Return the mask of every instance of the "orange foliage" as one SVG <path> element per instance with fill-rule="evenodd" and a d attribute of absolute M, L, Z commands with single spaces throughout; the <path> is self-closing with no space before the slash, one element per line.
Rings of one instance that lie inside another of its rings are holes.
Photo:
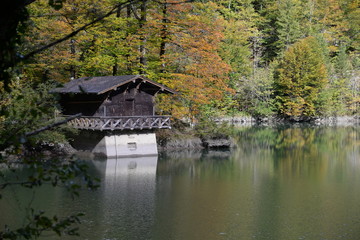
<path fill-rule="evenodd" d="M 166 58 L 169 63 L 173 65 L 174 70 L 171 76 L 172 81 L 170 85 L 182 94 L 184 104 L 185 108 L 181 108 L 179 115 L 184 114 L 191 118 L 193 118 L 200 113 L 201 108 L 206 104 L 210 104 L 215 108 L 217 103 L 221 102 L 225 95 L 234 93 L 234 90 L 228 87 L 228 74 L 231 68 L 228 64 L 223 61 L 219 55 L 219 49 L 221 41 L 223 38 L 223 21 L 221 17 L 217 15 L 214 10 L 217 6 L 213 3 L 204 4 L 200 3 L 194 4 L 184 4 L 174 5 L 170 16 L 171 20 L 177 22 L 176 28 Z"/>

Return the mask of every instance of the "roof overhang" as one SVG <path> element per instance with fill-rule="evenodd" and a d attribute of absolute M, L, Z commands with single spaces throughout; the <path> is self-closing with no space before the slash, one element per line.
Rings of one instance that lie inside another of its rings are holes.
<path fill-rule="evenodd" d="M 121 87 L 131 83 L 135 83 L 138 82 L 139 86 L 144 83 L 153 86 L 156 93 L 176 94 L 177 92 L 165 86 L 147 78 L 141 75 L 126 75 L 122 76 L 111 76 L 95 77 L 91 77 L 75 79 L 67 83 L 62 87 L 53 89 L 51 92 L 55 93 L 66 94 L 91 94 L 100 95 L 110 91 L 116 90 Z"/>

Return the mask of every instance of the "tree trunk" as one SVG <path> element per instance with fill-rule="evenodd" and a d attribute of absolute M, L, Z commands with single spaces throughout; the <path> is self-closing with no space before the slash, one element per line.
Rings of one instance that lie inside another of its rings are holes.
<path fill-rule="evenodd" d="M 168 27 L 167 25 L 169 21 L 167 17 L 167 0 L 165 0 L 162 4 L 162 12 L 163 16 L 162 21 L 162 26 L 160 34 L 161 36 L 160 51 L 159 55 L 161 64 L 161 68 L 160 71 L 161 73 L 165 72 L 165 62 L 164 58 L 166 50 L 166 45 L 168 38 Z"/>
<path fill-rule="evenodd" d="M 0 79 L 4 84 L 4 88 L 9 91 L 9 85 L 11 74 L 8 69 L 15 66 L 17 60 L 17 56 L 15 46 L 19 41 L 18 34 L 17 30 L 20 23 L 28 19 L 28 15 L 27 13 L 26 6 L 30 4 L 36 0 L 5 0 L 1 2 L 0 15 L 0 75 Z"/>
<path fill-rule="evenodd" d="M 145 45 L 146 43 L 146 39 L 144 30 L 144 26 L 147 20 L 147 0 L 142 0 L 140 8 L 140 13 L 141 13 L 139 22 L 140 38 L 140 43 L 139 50 L 140 56 L 139 60 L 140 66 L 140 74 L 144 74 L 147 63 L 146 54 L 146 49 Z"/>
<path fill-rule="evenodd" d="M 75 39 L 71 39 L 70 42 L 70 52 L 72 57 L 75 57 L 76 50 L 75 45 Z M 74 65 L 71 65 L 70 68 L 70 77 L 71 79 L 75 79 L 76 77 L 76 69 Z"/>
<path fill-rule="evenodd" d="M 125 58 L 126 56 L 126 69 L 129 74 L 132 73 L 132 65 L 130 57 L 131 57 L 130 53 L 126 53 Z M 126 11 L 127 9 L 126 14 L 128 15 L 126 15 L 129 20 L 131 17 L 131 7 L 133 6 L 129 5 L 128 4 Z M 126 42 L 128 45 L 127 40 L 128 37 L 129 33 L 127 30 L 126 35 L 126 39 L 125 37 L 124 42 Z M 128 21 L 128 26 L 130 29 L 131 25 Z"/>
<path fill-rule="evenodd" d="M 118 55 L 117 57 L 114 53 L 115 64 L 114 62 L 112 74 L 114 76 L 116 76 L 118 72 Z M 121 9 L 119 6 L 116 13 L 116 17 L 119 18 L 121 17 Z M 117 30 L 118 31 L 120 31 L 119 27 Z"/>

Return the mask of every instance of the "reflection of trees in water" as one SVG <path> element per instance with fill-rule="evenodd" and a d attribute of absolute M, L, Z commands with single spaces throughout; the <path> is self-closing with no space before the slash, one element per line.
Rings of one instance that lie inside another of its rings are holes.
<path fill-rule="evenodd" d="M 272 156 L 274 168 L 290 174 L 309 174 L 313 171 L 326 171 L 331 163 L 331 166 L 342 164 L 346 164 L 350 161 L 354 164 L 360 165 L 356 160 L 360 154 L 360 127 L 308 127 L 296 126 L 294 127 L 281 127 L 275 128 L 255 127 L 239 131 L 238 136 L 239 142 L 238 155 L 242 155 L 247 159 L 251 158 L 255 161 L 260 161 L 262 156 L 270 154 Z"/>
<path fill-rule="evenodd" d="M 174 172 L 178 174 L 186 174 L 194 177 L 205 176 L 208 174 L 218 173 L 219 175 L 229 177 L 234 171 L 234 164 L 241 168 L 248 167 L 259 170 L 259 166 L 270 175 L 279 170 L 285 176 L 294 174 L 299 175 L 309 175 L 321 172 L 326 173 L 330 167 L 341 164 L 346 164 L 350 161 L 354 164 L 360 165 L 357 160 L 360 153 L 360 128 L 354 127 L 325 127 L 293 126 L 291 127 L 279 127 L 275 128 L 263 127 L 255 127 L 239 130 L 237 137 L 238 143 L 237 149 L 229 151 L 217 151 L 209 152 L 198 150 L 169 151 L 162 153 L 158 167 L 158 174 L 163 175 L 169 175 Z M 165 161 L 170 158 L 172 161 Z"/>
<path fill-rule="evenodd" d="M 238 148 L 228 152 L 213 152 L 206 156 L 205 152 L 187 152 L 173 153 L 161 157 L 158 165 L 156 184 L 157 192 L 167 192 L 157 198 L 156 225 L 156 234 L 163 234 L 165 239 L 175 238 L 169 233 L 174 233 L 184 239 L 198 239 L 189 233 L 209 234 L 208 238 L 213 240 L 211 233 L 225 232 L 228 239 L 237 239 L 243 235 L 245 240 L 254 237 L 261 239 L 297 239 L 301 237 L 315 239 L 326 238 L 331 239 L 344 233 L 350 233 L 349 236 L 357 236 L 350 231 L 357 228 L 356 224 L 351 225 L 353 219 L 358 219 L 356 211 L 348 210 L 350 206 L 358 206 L 359 192 L 357 191 L 360 180 L 359 168 L 354 168 L 351 162 L 360 157 L 360 130 L 355 128 L 298 127 L 288 128 L 251 128 L 238 132 Z M 173 207 L 164 211 L 161 206 L 170 201 Z M 333 227 L 345 223 L 342 228 Z M 220 227 L 227 226 L 226 232 Z M 168 231 L 163 233 L 164 225 Z"/>
<path fill-rule="evenodd" d="M 160 158 L 157 170 L 157 178 L 165 177 L 174 178 L 174 176 L 189 176 L 192 178 L 204 178 L 215 175 L 223 179 L 233 177 L 236 171 L 243 171 L 247 169 L 246 174 L 252 174 L 254 182 L 260 182 L 264 178 L 270 178 L 273 176 L 279 176 L 285 179 L 289 177 L 298 176 L 313 176 L 317 178 L 322 178 L 330 174 L 336 174 L 340 166 L 351 171 L 351 167 L 356 166 L 360 166 L 360 128 L 356 127 L 314 127 L 295 126 L 291 127 L 280 127 L 276 128 L 262 127 L 254 127 L 239 131 L 237 136 L 238 140 L 238 148 L 230 151 L 216 151 L 212 152 L 194 151 L 166 152 Z"/>
<path fill-rule="evenodd" d="M 219 150 L 215 151 L 197 150 L 184 150 L 182 151 L 168 151 L 161 154 L 157 168 L 157 176 L 174 176 L 174 172 L 179 175 L 183 175 L 186 174 L 192 177 L 202 177 L 208 174 L 213 175 L 214 172 L 216 172 L 220 175 L 226 175 L 226 172 L 231 171 L 231 164 L 229 164 L 230 157 L 232 153 L 228 150 L 221 151 Z"/>
<path fill-rule="evenodd" d="M 349 236 L 357 236 L 351 233 L 352 229 L 359 228 L 348 219 L 357 218 L 356 213 L 351 212 L 351 206 L 358 206 L 359 194 L 356 187 L 360 181 L 360 127 L 302 127 L 298 126 L 287 128 L 251 128 L 240 131 L 238 135 L 239 141 L 238 148 L 233 158 L 242 174 L 245 174 L 245 170 L 251 170 L 252 186 L 257 199 L 255 217 L 256 234 L 271 234 L 268 239 L 294 239 L 298 237 L 294 233 L 306 233 L 314 239 L 327 238 L 331 239 L 343 233 L 350 233 Z M 332 226 L 343 224 L 341 229 Z M 286 227 L 291 227 L 292 231 L 287 231 Z M 295 235 L 290 237 L 289 233 Z"/>

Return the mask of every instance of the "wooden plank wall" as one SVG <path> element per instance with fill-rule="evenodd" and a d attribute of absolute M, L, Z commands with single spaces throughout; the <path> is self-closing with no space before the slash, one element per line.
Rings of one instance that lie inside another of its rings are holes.
<path fill-rule="evenodd" d="M 140 91 L 135 88 L 131 88 L 129 89 L 121 89 L 100 95 L 91 95 L 79 94 L 63 98 L 61 102 L 64 107 L 64 114 L 71 115 L 81 112 L 85 116 L 150 116 L 154 115 L 154 96 L 143 91 Z"/>

